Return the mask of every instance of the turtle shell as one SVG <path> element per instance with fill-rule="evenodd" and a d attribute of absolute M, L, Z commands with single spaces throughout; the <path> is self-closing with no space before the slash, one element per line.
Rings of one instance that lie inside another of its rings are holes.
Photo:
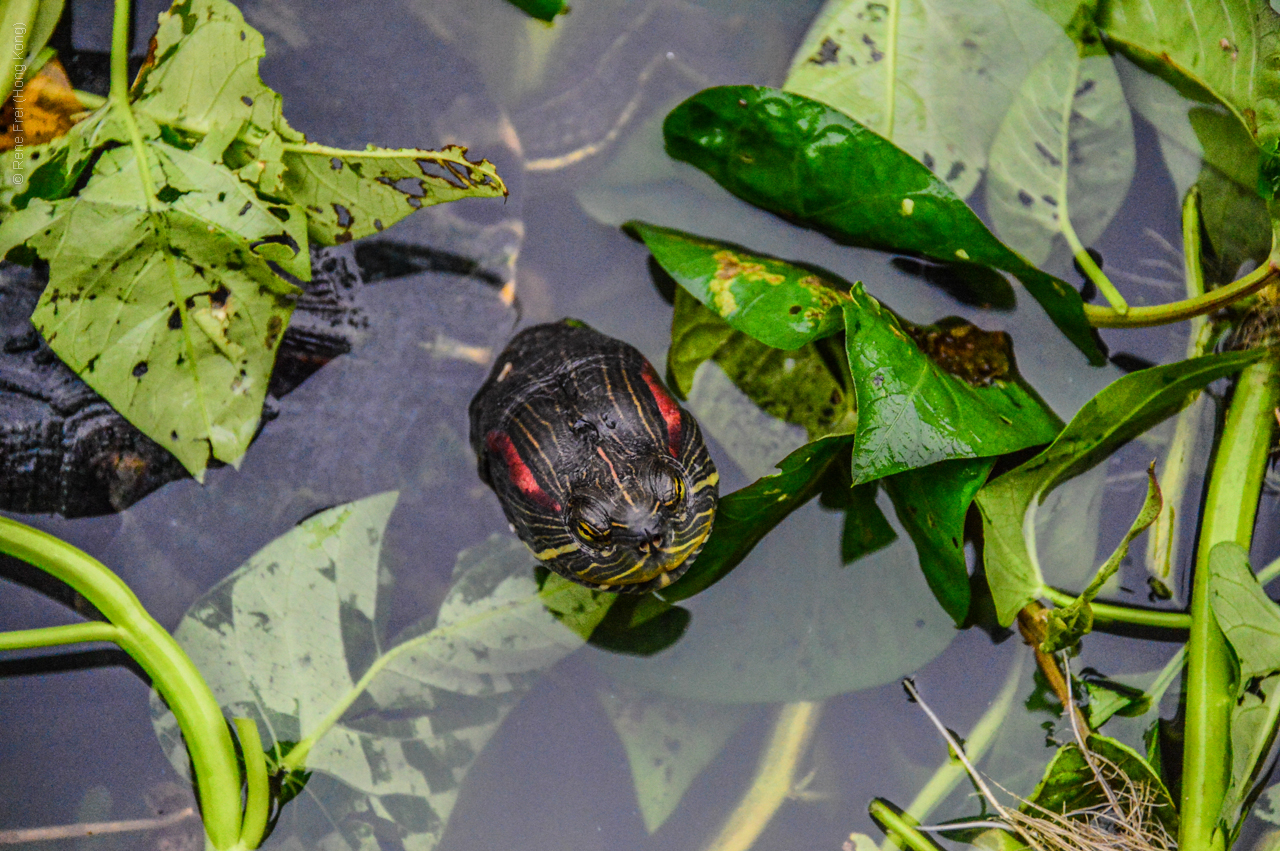
<path fill-rule="evenodd" d="M 710 533 L 718 497 L 718 476 L 695 419 L 677 404 L 645 357 L 633 347 L 572 320 L 531 327 L 515 336 L 470 404 L 470 440 L 478 459 L 480 477 L 494 490 L 514 531 L 549 569 L 582 584 L 611 591 L 639 593 L 666 587 L 686 570 Z"/>

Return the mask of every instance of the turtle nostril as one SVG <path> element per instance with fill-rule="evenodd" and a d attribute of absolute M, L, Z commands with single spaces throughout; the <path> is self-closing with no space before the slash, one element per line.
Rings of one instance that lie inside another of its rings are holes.
<path fill-rule="evenodd" d="M 655 534 L 650 540 L 651 545 L 655 548 L 661 548 L 662 544 L 662 534 Z"/>

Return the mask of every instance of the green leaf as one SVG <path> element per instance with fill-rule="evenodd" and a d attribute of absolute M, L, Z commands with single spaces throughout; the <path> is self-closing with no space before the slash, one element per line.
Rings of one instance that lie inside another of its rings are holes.
<path fill-rule="evenodd" d="M 1208 557 L 1210 603 L 1217 623 L 1231 648 L 1237 669 L 1233 680 L 1236 685 L 1231 716 L 1231 779 L 1223 801 L 1222 818 L 1234 834 L 1238 829 L 1270 751 L 1280 719 L 1280 611 L 1259 584 L 1250 567 L 1247 551 L 1236 542 L 1215 544 Z"/>
<path fill-rule="evenodd" d="M 982 515 L 984 535 L 984 566 L 1001 624 L 1008 626 L 1022 607 L 1038 597 L 1045 582 L 1039 568 L 1034 537 L 1034 511 L 1045 495 L 1059 484 L 1092 468 L 1123 444 L 1185 406 L 1190 393 L 1259 359 L 1260 351 L 1215 354 L 1137 372 L 1119 378 L 1084 405 L 1047 449 L 1016 469 L 990 482 L 979 492 L 976 500 Z"/>
<path fill-rule="evenodd" d="M 958 626 L 963 623 L 969 611 L 970 583 L 963 545 L 965 518 L 969 507 L 994 465 L 994 459 L 981 458 L 945 461 L 892 476 L 882 482 L 893 502 L 898 518 L 915 543 L 921 569 L 936 599 Z"/>
<path fill-rule="evenodd" d="M 1154 474 L 1154 461 L 1148 471 L 1148 487 L 1144 503 L 1128 531 L 1111 555 L 1098 570 L 1091 582 L 1069 605 L 1059 609 L 1052 609 L 1047 613 L 1046 637 L 1039 648 L 1042 653 L 1055 654 L 1076 644 L 1092 630 L 1093 614 L 1090 603 L 1118 570 L 1128 553 L 1131 542 L 1155 521 L 1164 505 L 1159 485 Z"/>
<path fill-rule="evenodd" d="M 1101 235 L 1124 201 L 1134 174 L 1135 148 L 1129 108 L 1111 57 L 1103 50 L 1096 32 L 1087 27 L 1080 45 L 1061 32 L 1023 82 L 992 143 L 985 201 L 997 235 L 1034 264 L 1044 264 L 1057 242 L 1069 250 L 1076 239 L 1086 247 Z"/>
<path fill-rule="evenodd" d="M 649 833 L 655 832 L 672 813 L 693 781 L 721 751 L 747 718 L 750 711 L 743 707 L 696 702 L 659 695 L 645 695 L 623 687 L 596 693 L 625 748 L 642 817 Z"/>
<path fill-rule="evenodd" d="M 967 197 L 982 177 L 990 148 L 1010 98 L 1035 62 L 1061 34 L 1060 26 L 1030 4 L 1016 0 L 922 0 L 868 5 L 864 0 L 831 0 L 816 17 L 796 53 L 783 89 L 823 102 L 847 114 L 929 166 L 961 197 Z"/>
<path fill-rule="evenodd" d="M 705 89 L 673 109 L 663 125 L 668 154 L 701 168 L 731 192 L 763 208 L 843 242 L 867 247 L 924 255 L 944 262 L 967 261 L 1003 270 L 1018 277 L 1067 337 L 1096 364 L 1105 360 L 1096 345 L 1078 293 L 1067 284 L 1044 273 L 999 242 L 955 193 L 912 157 L 837 110 L 801 96 L 762 87 L 734 86 Z"/>
<path fill-rule="evenodd" d="M 567 13 L 570 9 L 563 0 L 509 0 L 512 4 L 524 11 L 529 15 L 537 19 L 549 22 L 553 21 L 556 16 Z"/>
<path fill-rule="evenodd" d="M 856 285 L 844 310 L 847 356 L 856 391 L 858 426 L 852 469 L 855 484 L 952 459 L 992 457 L 1049 442 L 1057 435 L 1061 422 L 1016 372 L 1007 334 L 986 332 L 961 320 L 944 320 L 933 326 L 916 326 L 898 319 Z"/>
<path fill-rule="evenodd" d="M 174 193 L 170 203 L 154 210 L 145 195 L 138 161 L 129 147 L 103 154 L 79 196 L 51 203 L 38 200 L 0 225 L 0 254 L 25 241 L 50 263 L 50 281 L 32 318 L 54 351 L 132 424 L 173 453 L 194 476 L 201 477 L 211 458 L 237 463 L 255 433 L 275 354 L 293 307 L 296 290 L 269 267 L 268 260 L 309 276 L 301 210 L 278 207 L 284 221 L 231 175 L 157 139 L 146 146 L 152 182 Z"/>
<path fill-rule="evenodd" d="M 317 514 L 265 547 L 193 604 L 174 635 L 200 669 L 227 715 L 255 719 L 269 744 L 304 741 L 353 701 L 357 710 L 327 729 L 311 747 L 305 766 L 313 775 L 306 789 L 323 814 L 322 833 L 354 812 L 364 814 L 358 825 L 383 824 L 408 847 L 432 849 L 443 831 L 463 777 L 502 719 L 541 672 L 581 645 L 583 640 L 546 608 L 531 575 L 533 561 L 519 540 L 498 536 L 460 555 L 451 587 L 434 621 L 409 629 L 400 644 L 389 650 L 383 646 L 388 607 L 379 603 L 379 549 L 396 494 L 379 495 Z M 158 698 L 152 700 L 154 727 L 173 764 L 185 772 L 188 760 L 174 717 Z"/>
<path fill-rule="evenodd" d="M 1109 800 L 1076 743 L 1070 743 L 1060 748 L 1046 769 L 1044 776 L 1022 811 L 1030 815 L 1039 815 L 1037 808 L 1061 815 L 1106 806 Z M 1086 739 L 1086 745 L 1092 752 L 1108 761 L 1134 784 L 1147 787 L 1154 800 L 1149 813 L 1171 837 L 1177 836 L 1177 813 L 1172 797 L 1157 773 L 1140 754 L 1117 740 L 1092 733 Z M 1118 786 L 1111 771 L 1104 767 L 1103 772 L 1114 789 Z"/>
<path fill-rule="evenodd" d="M 1154 72 L 1197 99 L 1214 98 L 1228 107 L 1259 142 L 1280 137 L 1280 69 L 1271 62 L 1280 30 L 1280 17 L 1265 0 L 1248 0 L 1227 4 L 1206 0 L 1190 0 L 1172 7 L 1156 6 L 1141 0 L 1111 0 L 1101 5 L 1098 23 L 1110 46 L 1117 47 L 1143 67 Z"/>
<path fill-rule="evenodd" d="M 854 484 L 954 458 L 994 456 L 1051 441 L 1060 423 L 1014 372 L 1006 336 L 983 332 L 966 323 L 946 321 L 936 326 L 916 326 L 902 321 L 864 292 L 860 283 L 849 287 L 834 276 L 724 243 L 634 221 L 625 227 L 645 241 L 655 257 L 680 285 L 734 328 L 762 342 L 796 348 L 845 328 L 845 355 L 856 398 L 856 417 L 851 409 L 832 422 L 830 416 L 850 407 L 850 395 L 830 377 L 815 385 L 806 376 L 828 373 L 819 366 L 811 374 L 805 364 L 816 364 L 822 352 L 771 359 L 759 346 L 741 361 L 761 358 L 786 380 L 788 371 L 801 372 L 792 382 L 812 387 L 810 401 L 820 404 L 821 423 L 810 415 L 781 415 L 808 428 L 810 437 L 858 429 L 852 465 Z M 711 318 L 681 307 L 673 327 L 673 353 L 670 371 L 682 388 L 701 357 L 714 356 L 741 342 L 717 329 Z M 806 391 L 793 388 L 784 392 L 793 397 Z M 696 324 L 696 330 L 685 330 L 685 322 Z"/>
<path fill-rule="evenodd" d="M 30 181 L 0 197 L 13 210 L 0 221 L 0 255 L 30 263 L 36 254 L 50 263 L 50 283 L 32 319 L 55 352 L 134 426 L 168 450 L 198 479 L 212 459 L 236 465 L 257 430 L 269 376 L 298 291 L 272 268 L 304 281 L 310 279 L 309 239 L 332 244 L 381 230 L 420 207 L 461 197 L 506 194 L 490 163 L 466 161 L 463 149 L 346 151 L 310 145 L 282 119 L 281 100 L 257 75 L 264 41 L 227 0 L 181 0 L 164 13 L 128 105 L 109 103 L 73 127 L 68 135 L 30 152 Z M 9 178 L 17 173 L 12 153 L 0 165 Z"/>
<path fill-rule="evenodd" d="M 794 511 L 752 550 L 746 560 L 709 592 L 699 597 L 684 638 L 667 650 L 651 658 L 589 657 L 617 682 L 683 698 L 721 703 L 758 703 L 815 700 L 894 682 L 933 659 L 959 634 L 950 618 L 930 600 L 928 586 L 916 566 L 916 554 L 906 536 L 846 567 L 838 550 L 846 515 L 812 501 Z M 754 535 L 752 527 L 745 523 L 722 540 L 733 542 L 736 534 Z M 752 486 L 761 508 L 766 511 L 771 496 Z M 702 556 L 690 570 L 699 571 Z"/>
<path fill-rule="evenodd" d="M 305 138 L 283 122 L 281 97 L 261 81 L 257 63 L 266 55 L 262 35 L 246 23 L 236 6 L 222 0 L 180 0 L 160 16 L 151 51 L 131 91 L 134 108 L 161 124 L 173 127 L 195 139 L 224 128 L 248 136 L 276 132 L 295 142 Z"/>
<path fill-rule="evenodd" d="M 453 144 L 440 151 L 372 148 L 365 151 L 349 151 L 312 144 L 288 146 L 283 152 L 284 178 L 280 197 L 304 207 L 309 214 L 311 239 L 323 245 L 340 244 L 379 232 L 421 208 L 467 197 L 496 197 L 508 194 L 492 165 L 484 160 L 474 162 L 466 159 L 466 149 Z"/>
<path fill-rule="evenodd" d="M 720 499 L 713 528 L 700 554 L 686 574 L 662 592 L 662 601 L 651 595 L 637 608 L 636 621 L 644 620 L 665 610 L 670 604 L 690 597 L 717 582 L 741 562 L 769 532 L 790 514 L 817 494 L 825 471 L 853 441 L 849 435 L 832 435 L 807 444 L 789 455 L 777 464 L 780 472 L 762 478 Z"/>
<path fill-rule="evenodd" d="M 858 423 L 854 397 L 841 382 L 847 370 L 842 342 L 821 340 L 788 351 L 761 343 L 748 334 L 736 330 L 683 289 L 677 291 L 672 327 L 672 346 L 668 354 L 668 371 L 676 377 L 681 394 L 689 397 L 695 371 L 705 360 L 712 360 L 751 401 L 770 416 L 803 428 L 810 440 L 834 433 L 851 433 Z M 833 311 L 837 324 L 842 314 Z"/>

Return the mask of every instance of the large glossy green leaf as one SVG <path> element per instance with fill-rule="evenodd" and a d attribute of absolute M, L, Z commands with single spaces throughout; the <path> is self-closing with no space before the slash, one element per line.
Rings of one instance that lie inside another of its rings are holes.
<path fill-rule="evenodd" d="M 619 685 L 611 690 L 597 692 L 597 696 L 626 750 L 641 815 L 649 833 L 656 831 L 674 810 L 691 784 L 720 752 L 750 714 L 748 708 L 683 700 L 663 695 L 646 695 Z"/>
<path fill-rule="evenodd" d="M 1021 466 L 985 485 L 976 498 L 983 520 L 985 569 L 1001 625 L 1010 625 L 1019 610 L 1040 595 L 1045 583 L 1036 553 L 1034 512 L 1047 493 L 1063 482 L 1095 466 L 1122 445 L 1180 409 L 1194 391 L 1259 359 L 1260 353 L 1251 351 L 1210 355 L 1129 374 L 1112 383 L 1082 407 L 1048 448 Z"/>
<path fill-rule="evenodd" d="M 453 583 L 436 617 L 409 631 L 394 648 L 385 647 L 388 607 L 380 603 L 379 554 L 384 530 L 396 497 L 392 492 L 319 513 L 268 545 L 192 605 L 175 633 L 229 715 L 256 720 L 267 746 L 304 740 L 341 704 L 356 708 L 316 740 L 305 762 L 313 776 L 306 789 L 323 814 L 318 836 L 342 824 L 345 838 L 355 847 L 378 831 L 389 830 L 408 848 L 429 851 L 439 840 L 465 774 L 496 727 L 541 672 L 583 644 L 583 637 L 561 619 L 583 627 L 583 599 L 596 602 L 588 620 L 601 617 L 613 595 L 557 589 L 538 593 L 527 548 L 514 538 L 499 536 L 459 556 Z M 186 771 L 187 758 L 175 719 L 160 700 L 152 700 L 155 729 L 176 768 Z M 366 692 L 361 678 L 374 671 Z"/>
<path fill-rule="evenodd" d="M 890 0 L 884 4 L 861 0 L 828 0 L 797 49 L 783 89 L 823 102 L 851 116 L 934 170 L 961 197 L 967 197 L 983 176 L 992 142 L 1005 110 L 1032 66 L 1061 33 L 1060 26 L 1030 3 L 1019 0 Z"/>
<path fill-rule="evenodd" d="M 1086 247 L 1101 235 L 1124 201 L 1134 174 L 1135 148 L 1129 108 L 1111 57 L 1104 51 L 1096 33 L 1089 26 L 1078 43 L 1063 32 L 1048 47 L 1020 87 L 992 143 L 985 201 L 997 235 L 1032 263 L 1043 264 L 1057 243 L 1072 245 L 1063 235 L 1072 232 Z"/>
<path fill-rule="evenodd" d="M 634 221 L 626 226 L 643 239 L 658 261 L 681 286 L 732 327 L 761 341 L 799 346 L 845 329 L 845 359 L 855 394 L 856 410 L 838 418 L 826 431 L 845 433 L 857 426 L 852 468 L 854 484 L 954 458 L 995 456 L 1053 440 L 1060 422 L 1016 375 L 1002 335 L 988 335 L 969 325 L 914 326 L 904 323 L 867 294 L 859 283 L 850 287 L 828 273 L 799 266 L 728 244 Z M 705 356 L 722 350 L 729 341 L 707 316 L 697 317 L 697 334 L 673 330 L 673 339 Z M 672 369 L 679 383 L 695 364 L 695 356 L 677 350 Z M 811 418 L 800 423 L 818 434 Z M 786 358 L 782 359 L 781 378 L 786 379 Z M 847 404 L 847 394 L 831 402 Z M 805 361 L 795 356 L 792 368 Z"/>
<path fill-rule="evenodd" d="M 958 625 L 963 623 L 969 611 L 970 583 L 963 547 L 965 518 L 973 499 L 986 480 L 994 464 L 994 458 L 980 458 L 945 461 L 888 477 L 882 483 L 893 501 L 899 521 L 905 528 L 915 544 L 921 568 L 936 599 Z"/>
<path fill-rule="evenodd" d="M 998 241 L 956 194 L 914 158 L 839 111 L 803 96 L 761 87 L 733 86 L 703 90 L 676 107 L 663 123 L 667 152 L 704 170 L 728 190 L 758 206 L 851 244 L 928 256 L 945 262 L 966 261 L 1004 270 L 1018 277 L 1069 339 L 1096 364 L 1104 360 L 1086 320 L 1079 294 L 1065 283 L 1041 271 Z"/>
<path fill-rule="evenodd" d="M 1267 595 L 1253 575 L 1246 550 L 1235 542 L 1223 542 L 1212 548 L 1208 559 L 1210 603 L 1217 623 L 1231 648 L 1236 667 L 1234 704 L 1231 715 L 1231 780 L 1224 797 L 1222 818 L 1233 831 L 1237 830 L 1270 751 L 1280 719 L 1280 609 Z"/>

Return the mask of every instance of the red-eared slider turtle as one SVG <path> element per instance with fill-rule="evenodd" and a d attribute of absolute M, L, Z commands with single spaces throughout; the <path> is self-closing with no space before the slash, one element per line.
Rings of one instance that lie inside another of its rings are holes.
<path fill-rule="evenodd" d="M 718 496 L 718 476 L 695 419 L 677 404 L 639 350 L 572 320 L 534 326 L 518 334 L 503 351 L 470 406 L 471 444 L 478 457 L 480 477 L 495 491 L 514 530 L 545 566 L 570 579 L 593 588 L 638 593 L 665 587 L 685 572 L 710 532 Z"/>
<path fill-rule="evenodd" d="M 174 456 L 133 427 L 56 357 L 30 323 L 30 316 L 47 281 L 43 274 L 11 263 L 0 263 L 0 509 L 26 513 L 56 512 L 67 517 L 95 516 L 121 510 L 164 484 L 187 475 Z M 365 320 L 354 298 L 362 283 L 349 254 L 325 249 L 313 253 L 313 281 L 304 284 L 291 323 L 281 343 L 263 418 L 272 417 L 274 402 L 331 359 L 349 351 Z"/>

